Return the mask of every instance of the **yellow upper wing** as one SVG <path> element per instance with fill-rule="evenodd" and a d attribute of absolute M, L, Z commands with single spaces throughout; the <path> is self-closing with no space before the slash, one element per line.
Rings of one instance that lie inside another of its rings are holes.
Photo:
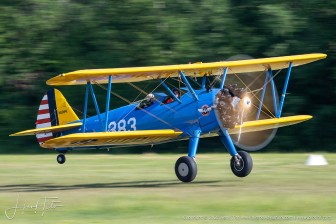
<path fill-rule="evenodd" d="M 113 132 L 105 132 L 85 133 L 81 133 L 71 134 L 64 136 L 56 138 L 51 139 L 41 144 L 41 147 L 46 148 L 52 148 L 75 147 L 89 147 L 100 146 L 123 145 L 133 145 L 150 144 L 162 142 L 176 138 L 183 133 L 181 132 L 168 129 L 166 130 L 145 130 L 135 131 Z"/>
<path fill-rule="evenodd" d="M 108 76 L 113 75 L 113 83 L 132 82 L 136 82 L 155 79 L 171 77 L 177 77 L 180 70 L 184 72 L 188 76 L 200 76 L 206 73 L 210 75 L 219 75 L 223 73 L 224 68 L 229 67 L 228 74 L 249 72 L 264 71 L 270 66 L 273 70 L 283 69 L 288 67 L 290 62 L 292 62 L 294 66 L 300 66 L 321 59 L 326 58 L 327 54 L 306 54 L 300 55 L 278 57 L 233 61 L 229 61 L 205 63 L 188 64 L 174 65 L 158 66 L 140 67 L 120 68 L 96 69 L 80 70 L 68 73 L 62 74 L 48 80 L 47 85 L 77 85 L 86 84 L 88 81 L 100 83 L 107 83 L 108 79 Z"/>

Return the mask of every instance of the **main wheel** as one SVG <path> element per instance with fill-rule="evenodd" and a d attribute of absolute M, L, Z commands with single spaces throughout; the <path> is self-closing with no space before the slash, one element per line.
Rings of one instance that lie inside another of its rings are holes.
<path fill-rule="evenodd" d="M 251 171 L 253 167 L 253 161 L 251 157 L 247 152 L 243 151 L 239 151 L 237 155 L 231 158 L 231 164 L 230 162 L 232 172 L 237 176 L 240 177 L 244 177 L 248 175 Z"/>
<path fill-rule="evenodd" d="M 65 163 L 66 159 L 64 154 L 59 154 L 57 157 L 57 161 L 60 165 L 61 164 Z"/>
<path fill-rule="evenodd" d="M 175 172 L 178 179 L 183 182 L 190 182 L 194 180 L 197 174 L 197 166 L 195 160 L 192 158 L 187 156 L 183 156 L 178 159 L 175 164 Z"/>

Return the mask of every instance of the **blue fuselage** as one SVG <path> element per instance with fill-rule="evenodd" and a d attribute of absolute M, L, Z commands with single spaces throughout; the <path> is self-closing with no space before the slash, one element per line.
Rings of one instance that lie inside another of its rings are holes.
<path fill-rule="evenodd" d="M 195 91 L 199 100 L 197 101 L 193 98 L 192 94 L 188 92 L 181 96 L 181 103 L 174 101 L 165 105 L 161 102 L 168 96 L 162 93 L 155 93 L 155 100 L 153 104 L 143 109 L 138 109 L 139 103 L 135 103 L 112 110 L 108 111 L 108 131 L 123 131 L 146 130 L 173 129 L 181 130 L 184 134 L 180 137 L 188 137 L 194 130 L 200 130 L 203 134 L 220 130 L 217 122 L 214 110 L 210 108 L 214 105 L 215 96 L 220 89 L 212 89 L 209 93 L 204 89 Z M 86 128 L 85 132 L 100 132 L 104 130 L 103 128 L 105 121 L 105 113 L 100 114 L 102 125 L 100 122 L 98 115 L 86 119 Z M 81 128 L 76 130 L 70 132 L 82 132 Z"/>

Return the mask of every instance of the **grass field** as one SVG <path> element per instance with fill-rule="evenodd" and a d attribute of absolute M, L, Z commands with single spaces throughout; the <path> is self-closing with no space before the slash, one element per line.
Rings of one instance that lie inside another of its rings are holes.
<path fill-rule="evenodd" d="M 229 167 L 229 154 L 201 154 L 197 156 L 198 175 L 193 183 L 182 183 L 177 180 L 173 168 L 176 160 L 180 155 L 158 155 L 154 154 L 132 155 L 85 155 L 69 153 L 65 164 L 61 165 L 56 163 L 55 155 L 0 155 L 0 208 L 1 214 L 0 223 L 336 223 L 336 154 L 323 154 L 329 162 L 329 166 L 311 167 L 303 165 L 309 154 L 252 154 L 254 161 L 254 169 L 248 177 L 242 179 L 234 176 Z M 52 203 L 60 207 L 42 211 L 51 206 L 52 200 L 61 201 Z M 9 221 L 5 214 L 6 208 L 8 216 L 14 218 Z M 18 204 L 15 216 L 13 207 Z M 48 197 L 45 207 L 43 197 Z M 59 199 L 49 199 L 55 196 Z"/>

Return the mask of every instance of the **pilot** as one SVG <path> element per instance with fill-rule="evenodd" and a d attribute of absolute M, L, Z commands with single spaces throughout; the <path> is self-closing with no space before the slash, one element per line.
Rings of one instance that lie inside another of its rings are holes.
<path fill-rule="evenodd" d="M 178 89 L 174 88 L 173 91 L 174 95 L 178 98 L 180 98 L 180 91 Z"/>
<path fill-rule="evenodd" d="M 175 98 L 174 98 L 170 96 L 169 95 L 165 101 L 166 105 L 167 104 L 171 103 L 175 101 Z M 178 89 L 174 88 L 172 91 L 177 98 L 180 98 L 180 93 Z"/>
<path fill-rule="evenodd" d="M 139 107 L 141 108 L 145 108 L 151 106 L 154 102 L 154 95 L 151 93 L 147 95 L 144 100 L 140 103 Z"/>

